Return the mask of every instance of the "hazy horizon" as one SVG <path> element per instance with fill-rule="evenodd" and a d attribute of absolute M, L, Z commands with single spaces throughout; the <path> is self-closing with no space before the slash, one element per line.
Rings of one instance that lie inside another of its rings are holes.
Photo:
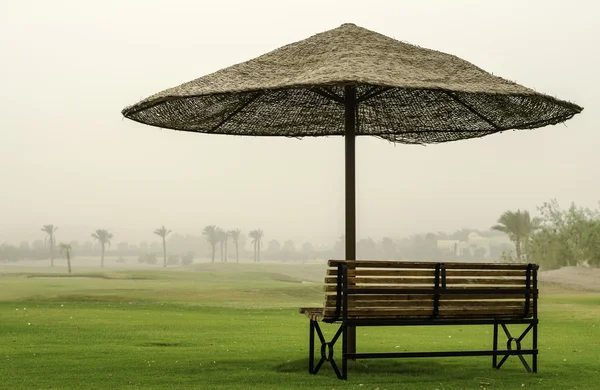
<path fill-rule="evenodd" d="M 428 1 L 344 1 L 320 2 L 230 1 L 210 2 L 147 0 L 81 2 L 41 1 L 0 2 L 0 51 L 5 55 L 1 63 L 0 172 L 3 181 L 0 193 L 0 243 L 45 238 L 40 229 L 44 223 L 59 226 L 59 240 L 86 240 L 94 229 L 105 228 L 114 233 L 116 242 L 153 241 L 152 231 L 163 224 L 177 233 L 199 235 L 205 225 L 264 230 L 266 239 L 309 241 L 319 244 L 330 242 L 344 232 L 343 137 L 294 140 L 194 134 L 157 129 L 122 118 L 121 109 L 151 94 L 257 56 L 281 46 L 349 22 L 413 44 L 452 53 L 492 73 L 584 107 L 583 113 L 563 124 L 530 131 L 511 131 L 478 139 L 423 147 L 393 144 L 364 136 L 357 140 L 357 237 L 404 236 L 421 232 L 454 231 L 460 228 L 488 229 L 505 210 L 526 209 L 536 215 L 536 207 L 554 198 L 565 208 L 572 202 L 585 207 L 597 207 L 600 194 L 598 175 L 600 135 L 597 114 L 600 59 L 600 27 L 595 23 L 600 7 L 593 2 L 535 1 L 524 2 Z"/>

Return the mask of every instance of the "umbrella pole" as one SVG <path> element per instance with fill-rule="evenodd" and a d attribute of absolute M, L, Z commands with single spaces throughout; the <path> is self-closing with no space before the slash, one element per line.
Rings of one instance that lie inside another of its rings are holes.
<path fill-rule="evenodd" d="M 356 217 L 355 154 L 356 120 L 357 114 L 356 87 L 347 85 L 344 92 L 345 108 L 345 260 L 356 260 Z M 347 338 L 346 349 L 348 353 L 356 353 L 356 333 L 354 325 L 347 328 Z M 355 267 L 349 264 L 347 269 L 352 269 Z"/>

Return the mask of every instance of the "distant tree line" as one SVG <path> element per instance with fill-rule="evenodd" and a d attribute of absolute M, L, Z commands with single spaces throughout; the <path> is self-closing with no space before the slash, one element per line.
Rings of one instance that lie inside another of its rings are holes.
<path fill-rule="evenodd" d="M 77 241 L 64 242 L 70 245 L 72 256 L 100 256 L 100 266 L 104 266 L 104 258 L 109 251 L 111 256 L 138 256 L 138 261 L 150 264 L 158 264 L 160 260 L 163 266 L 177 264 L 195 257 L 208 258 L 212 262 L 239 262 L 241 258 L 250 259 L 254 262 L 268 261 L 295 262 L 301 263 L 318 259 L 344 258 L 345 239 L 342 235 L 331 245 L 315 245 L 308 241 L 298 244 L 292 240 L 283 240 L 271 239 L 265 242 L 265 232 L 260 228 L 245 233 L 238 229 L 229 230 L 213 225 L 207 225 L 203 230 L 201 236 L 173 233 L 163 226 L 153 232 L 163 242 L 155 241 L 151 242 L 143 241 L 137 246 L 123 241 L 115 244 L 113 235 L 107 229 L 98 229 L 91 234 L 92 240 L 81 243 Z M 417 234 L 407 238 L 397 238 L 385 237 L 379 240 L 364 238 L 357 241 L 357 254 L 359 259 L 403 259 L 440 261 L 461 260 L 472 261 L 483 260 L 479 253 L 456 255 L 438 248 L 437 241 L 441 239 L 466 239 L 469 233 L 478 231 L 471 229 L 462 229 L 452 234 L 440 233 Z M 25 241 L 17 247 L 7 244 L 0 245 L 0 261 L 15 261 L 23 259 L 53 259 L 57 255 L 65 255 L 56 252 L 50 243 L 56 243 L 56 227 L 51 238 L 48 233 L 45 240 L 36 240 L 31 243 Z M 483 236 L 490 232 L 477 232 Z M 497 257 L 503 252 L 499 249 Z M 250 250 L 246 249 L 249 243 Z"/>
<path fill-rule="evenodd" d="M 546 269 L 553 269 L 565 266 L 600 266 L 600 209 L 594 209 L 578 207 L 573 202 L 568 209 L 562 209 L 555 199 L 538 208 L 541 217 L 530 218 L 528 211 L 507 212 L 502 215 L 496 228 L 507 233 L 515 245 L 515 250 L 504 254 L 503 259 L 508 261 L 537 263 Z"/>
<path fill-rule="evenodd" d="M 227 230 L 214 225 L 207 225 L 203 230 L 203 235 L 210 247 L 210 254 L 211 262 L 215 262 L 216 253 L 218 248 L 221 262 L 228 262 L 228 256 L 229 240 L 230 238 L 235 249 L 235 261 L 239 263 L 240 243 L 245 243 L 244 237 L 240 229 Z M 251 242 L 253 246 L 253 262 L 260 262 L 260 256 L 262 240 L 264 234 L 261 228 L 248 233 L 248 235 L 252 240 Z"/>
<path fill-rule="evenodd" d="M 496 224 L 489 230 L 461 229 L 452 233 L 430 232 L 402 238 L 384 237 L 378 240 L 369 237 L 360 239 L 357 243 L 357 259 L 382 259 L 448 261 L 489 261 L 534 262 L 547 269 L 558 268 L 564 266 L 600 266 L 600 209 L 581 208 L 573 204 L 563 211 L 555 200 L 538 207 L 539 216 L 532 217 L 527 210 L 507 211 L 500 216 Z M 113 236 L 107 229 L 98 229 L 91 234 L 92 240 L 81 244 L 77 241 L 57 242 L 57 227 L 51 224 L 41 227 L 44 237 L 31 243 L 24 241 L 18 246 L 5 243 L 0 246 L 0 261 L 7 262 L 25 259 L 40 260 L 50 260 L 50 266 L 54 266 L 55 256 L 66 257 L 70 270 L 72 256 L 100 256 L 100 265 L 104 267 L 104 258 L 109 249 L 112 256 L 138 256 L 138 261 L 156 265 L 162 257 L 162 266 L 192 263 L 195 256 L 208 257 L 212 263 L 218 258 L 220 262 L 236 261 L 251 258 L 253 262 L 267 261 L 302 262 L 320 259 L 344 258 L 345 236 L 340 236 L 332 245 L 316 246 L 309 241 L 298 245 L 292 240 L 279 241 L 274 239 L 264 242 L 265 233 L 259 228 L 245 233 L 238 229 L 226 229 L 213 225 L 205 225 L 201 236 L 185 235 L 173 233 L 163 226 L 152 232 L 161 239 L 150 243 L 144 241 L 137 245 L 120 242 L 111 248 Z M 488 243 L 485 248 L 470 242 L 473 235 Z M 245 250 L 248 242 L 251 246 L 251 251 Z M 499 234 L 509 239 L 498 240 Z"/>

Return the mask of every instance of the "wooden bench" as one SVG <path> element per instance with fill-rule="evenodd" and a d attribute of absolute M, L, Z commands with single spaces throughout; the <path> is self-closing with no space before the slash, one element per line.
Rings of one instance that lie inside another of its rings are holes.
<path fill-rule="evenodd" d="M 366 358 L 441 357 L 452 356 L 492 356 L 492 367 L 499 369 L 510 355 L 517 355 L 528 372 L 537 372 L 537 327 L 538 323 L 537 310 L 537 264 L 407 262 L 403 261 L 329 260 L 326 273 L 324 306 L 319 308 L 301 308 L 300 313 L 306 314 L 310 318 L 309 339 L 309 373 L 316 374 L 325 362 L 329 362 L 340 379 L 347 379 L 347 360 Z M 372 326 L 403 326 L 408 325 L 493 325 L 492 350 L 419 352 L 351 353 L 347 350 L 347 327 Z M 331 341 L 327 342 L 319 326 L 319 322 L 341 324 Z M 519 337 L 513 337 L 506 326 L 512 324 L 527 324 L 526 328 Z M 341 336 L 342 340 L 341 371 L 334 359 L 334 346 Z M 321 360 L 314 366 L 315 331 L 321 343 Z M 507 338 L 506 349 L 498 349 L 498 330 L 501 326 Z M 522 341 L 531 330 L 531 349 L 522 349 Z M 531 355 L 531 368 L 525 359 L 525 355 Z"/>

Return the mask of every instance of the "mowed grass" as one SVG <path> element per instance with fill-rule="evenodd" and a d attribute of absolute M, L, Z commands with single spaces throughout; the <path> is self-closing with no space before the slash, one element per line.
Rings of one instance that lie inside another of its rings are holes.
<path fill-rule="evenodd" d="M 322 289 L 314 282 L 323 278 L 322 265 L 203 264 L 172 270 L 110 270 L 88 269 L 72 275 L 28 269 L 0 268 L 0 389 L 62 388 L 67 389 L 100 388 L 288 389 L 301 388 L 332 389 L 507 389 L 526 388 L 549 389 L 600 389 L 600 294 L 568 292 L 542 288 L 540 339 L 539 374 L 527 374 L 516 357 L 511 357 L 501 370 L 491 369 L 491 357 L 361 360 L 349 363 L 349 381 L 339 381 L 327 363 L 316 377 L 307 373 L 308 320 L 297 312 L 299 306 L 318 306 L 322 300 Z M 358 349 L 365 351 L 410 351 L 490 348 L 492 326 L 457 326 L 447 327 L 358 328 Z M 324 324 L 323 329 L 331 336 L 336 327 Z"/>

